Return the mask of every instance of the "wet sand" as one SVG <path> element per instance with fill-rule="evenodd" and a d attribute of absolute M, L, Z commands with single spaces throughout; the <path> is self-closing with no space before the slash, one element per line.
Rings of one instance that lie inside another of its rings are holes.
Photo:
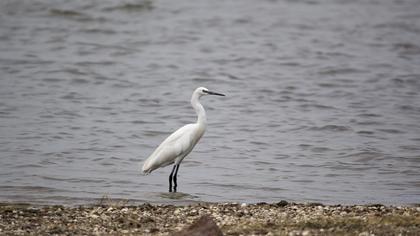
<path fill-rule="evenodd" d="M 420 205 L 406 206 L 362 205 L 343 206 L 339 205 L 329 206 L 315 203 L 303 204 L 290 203 L 282 201 L 274 204 L 260 203 L 254 204 L 214 203 L 201 203 L 182 206 L 141 204 L 143 205 L 131 205 L 126 202 L 102 202 L 97 205 L 89 205 L 76 207 L 64 206 L 36 206 L 28 204 L 1 203 L 0 208 L 0 234 L 13 235 L 170 235 L 190 225 L 201 216 L 210 215 L 221 229 L 224 235 L 420 235 Z"/>

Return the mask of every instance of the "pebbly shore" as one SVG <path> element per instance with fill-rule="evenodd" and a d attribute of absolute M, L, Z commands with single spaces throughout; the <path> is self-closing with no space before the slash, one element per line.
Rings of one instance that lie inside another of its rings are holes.
<path fill-rule="evenodd" d="M 67 206 L 38 206 L 23 204 L 4 203 L 0 204 L 0 235 L 170 235 L 180 231 L 204 215 L 210 216 L 225 235 L 358 235 L 362 236 L 379 235 L 420 235 L 420 205 L 404 206 L 362 205 L 347 206 L 343 205 L 325 205 L 313 203 L 305 204 L 290 203 L 282 201 L 277 203 L 240 204 L 228 203 L 201 203 L 183 206 L 142 204 L 138 205 L 129 205 L 116 203 L 73 207 Z"/>

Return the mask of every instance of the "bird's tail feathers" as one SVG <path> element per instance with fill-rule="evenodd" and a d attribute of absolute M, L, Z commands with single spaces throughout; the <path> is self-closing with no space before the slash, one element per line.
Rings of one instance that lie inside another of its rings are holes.
<path fill-rule="evenodd" d="M 142 170 L 141 173 L 143 176 L 149 175 L 152 171 L 148 170 Z"/>
<path fill-rule="evenodd" d="M 143 165 L 142 167 L 141 165 L 141 171 L 143 175 L 147 175 L 151 173 L 153 169 L 148 165 L 148 161 L 146 159 L 146 161 Z"/>
<path fill-rule="evenodd" d="M 149 171 L 148 171 L 146 167 L 147 161 L 146 159 L 146 162 L 142 165 L 140 162 L 140 170 L 142 175 L 147 175 L 151 172 Z"/>

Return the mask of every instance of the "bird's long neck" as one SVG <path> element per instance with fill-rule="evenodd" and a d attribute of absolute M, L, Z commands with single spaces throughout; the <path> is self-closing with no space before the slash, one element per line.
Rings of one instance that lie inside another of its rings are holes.
<path fill-rule="evenodd" d="M 191 99 L 191 102 L 192 106 L 196 112 L 197 116 L 198 116 L 197 120 L 197 124 L 205 128 L 207 126 L 207 122 L 206 113 L 203 107 L 199 101 L 199 95 L 194 93 Z"/>

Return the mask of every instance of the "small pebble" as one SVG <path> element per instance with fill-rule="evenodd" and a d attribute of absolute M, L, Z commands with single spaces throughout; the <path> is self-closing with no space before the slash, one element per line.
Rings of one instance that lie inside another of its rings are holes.
<path fill-rule="evenodd" d="M 301 235 L 304 236 L 309 236 L 310 235 L 310 231 L 308 230 L 304 230 Z"/>

